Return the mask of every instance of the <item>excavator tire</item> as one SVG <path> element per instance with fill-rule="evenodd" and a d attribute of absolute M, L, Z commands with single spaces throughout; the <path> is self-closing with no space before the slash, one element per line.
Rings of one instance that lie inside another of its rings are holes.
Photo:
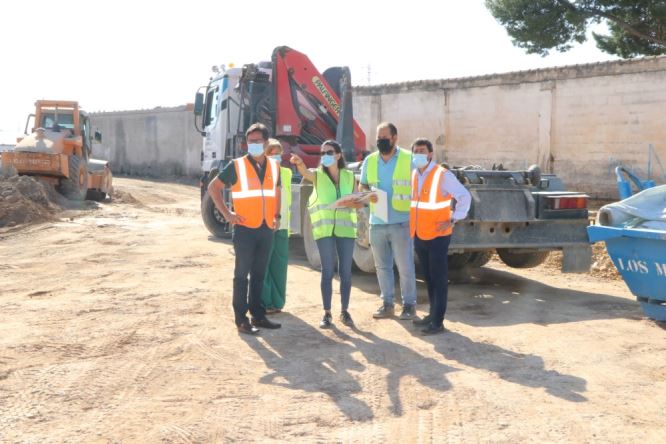
<path fill-rule="evenodd" d="M 549 257 L 549 251 L 543 251 L 520 253 L 511 252 L 505 249 L 497 249 L 497 252 L 501 260 L 510 267 L 515 268 L 530 268 L 535 267 L 543 263 Z"/>
<path fill-rule="evenodd" d="M 204 224 L 210 233 L 214 236 L 220 238 L 230 238 L 232 235 L 232 230 L 228 223 L 223 218 L 216 208 L 213 201 L 207 191 L 203 197 L 201 204 L 201 213 Z"/>
<path fill-rule="evenodd" d="M 96 190 L 90 190 L 90 188 L 87 192 L 86 200 L 90 200 L 100 202 L 105 200 L 106 198 L 106 193 Z"/>
<path fill-rule="evenodd" d="M 88 188 L 88 170 L 85 158 L 82 158 L 76 155 L 70 155 L 68 162 L 70 177 L 62 179 L 60 185 L 60 192 L 66 197 L 71 200 L 81 201 L 86 199 Z"/>

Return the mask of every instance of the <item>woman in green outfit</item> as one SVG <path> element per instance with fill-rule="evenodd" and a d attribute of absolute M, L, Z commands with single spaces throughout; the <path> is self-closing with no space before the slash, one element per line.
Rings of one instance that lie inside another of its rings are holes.
<path fill-rule="evenodd" d="M 262 301 L 267 313 L 280 313 L 284 306 L 286 301 L 286 288 L 288 264 L 289 234 L 292 171 L 288 168 L 280 167 L 281 195 L 280 224 L 274 234 L 272 248 L 263 288 Z M 266 155 L 281 163 L 282 159 L 283 148 L 279 140 L 269 138 L 266 150 Z"/>
<path fill-rule="evenodd" d="M 348 311 L 351 287 L 351 278 L 352 258 L 356 235 L 356 208 L 363 206 L 362 204 L 350 203 L 341 208 L 331 208 L 331 204 L 342 197 L 353 193 L 356 188 L 354 173 L 347 169 L 340 144 L 333 140 L 327 140 L 321 144 L 321 166 L 315 170 L 308 170 L 299 156 L 292 154 L 291 163 L 295 164 L 300 174 L 314 185 L 308 204 L 314 238 L 317 244 L 321 261 L 321 287 L 324 315 L 320 323 L 320 328 L 329 328 L 332 323 L 331 307 L 332 291 L 332 280 L 335 272 L 336 252 L 338 261 L 337 266 L 340 278 L 341 308 L 340 320 L 344 324 L 350 326 L 354 323 Z"/>

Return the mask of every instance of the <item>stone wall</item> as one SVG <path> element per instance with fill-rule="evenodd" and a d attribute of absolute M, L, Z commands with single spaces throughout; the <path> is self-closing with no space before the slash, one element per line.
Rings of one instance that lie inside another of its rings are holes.
<path fill-rule="evenodd" d="M 608 62 L 467 78 L 423 81 L 354 88 L 354 110 L 356 118 L 367 136 L 369 150 L 374 143 L 376 124 L 382 121 L 392 121 L 398 126 L 401 146 L 408 147 L 415 137 L 428 137 L 435 144 L 437 159 L 455 165 L 480 165 L 486 167 L 501 163 L 506 167 L 520 169 L 536 163 L 545 171 L 559 174 L 570 188 L 586 192 L 595 197 L 616 198 L 614 167 L 620 164 L 630 167 L 643 177 L 648 175 L 648 146 L 653 143 L 655 155 L 666 165 L 666 73 L 666 56 Z M 95 146 L 95 155 L 112 161 L 113 169 L 119 173 L 157 176 L 180 175 L 197 176 L 200 171 L 201 135 L 194 129 L 193 114 L 185 106 L 149 110 L 93 113 L 92 124 L 103 132 L 103 144 Z M 660 184 L 664 181 L 663 172 L 653 156 L 654 175 Z"/>
<path fill-rule="evenodd" d="M 113 171 L 117 173 L 157 177 L 172 176 L 199 176 L 201 168 L 200 160 L 202 143 L 201 135 L 194 129 L 193 112 L 184 106 L 169 108 L 159 108 L 148 110 L 91 113 L 92 128 L 102 131 L 102 143 L 93 145 L 93 156 L 111 161 Z"/>
<path fill-rule="evenodd" d="M 357 120 L 366 133 L 369 150 L 374 142 L 376 125 L 381 121 L 391 121 L 398 127 L 401 146 L 408 147 L 415 137 L 427 137 L 434 142 L 438 159 L 457 165 L 475 164 L 490 167 L 495 162 L 510 168 L 523 168 L 536 163 L 544 170 L 560 175 L 568 186 L 588 193 L 596 197 L 616 198 L 614 167 L 619 164 L 628 166 L 643 176 L 647 175 L 649 152 L 648 145 L 653 144 L 655 153 L 666 165 L 666 69 L 666 56 L 636 59 L 459 79 L 423 81 L 355 88 L 354 107 Z M 657 164 L 655 170 L 658 182 L 664 182 L 664 173 Z"/>

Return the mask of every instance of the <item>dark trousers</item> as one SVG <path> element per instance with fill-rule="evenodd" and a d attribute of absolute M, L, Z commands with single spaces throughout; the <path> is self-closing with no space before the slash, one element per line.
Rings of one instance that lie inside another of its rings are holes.
<path fill-rule="evenodd" d="M 253 318 L 260 320 L 265 317 L 265 310 L 262 304 L 262 291 L 273 240 L 273 231 L 264 224 L 260 228 L 253 229 L 238 225 L 234 227 L 233 241 L 235 256 L 235 265 L 233 285 L 233 304 L 236 326 L 248 321 L 247 314 L 248 308 Z M 249 293 L 248 290 L 248 273 L 249 275 Z"/>
<path fill-rule="evenodd" d="M 431 322 L 434 326 L 442 326 L 447 305 L 448 293 L 448 251 L 451 235 L 447 236 L 442 236 L 429 240 L 422 240 L 416 236 L 414 239 L 414 245 L 427 286 L 430 305 L 429 314 Z"/>

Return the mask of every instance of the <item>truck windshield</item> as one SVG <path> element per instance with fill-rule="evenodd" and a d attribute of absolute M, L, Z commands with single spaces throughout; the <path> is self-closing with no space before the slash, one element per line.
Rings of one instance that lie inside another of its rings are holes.
<path fill-rule="evenodd" d="M 59 111 L 56 120 L 56 116 L 55 112 L 48 112 L 42 114 L 42 120 L 40 124 L 43 128 L 51 128 L 57 123 L 60 127 L 70 129 L 74 129 L 73 116 L 70 111 L 70 113 Z"/>

